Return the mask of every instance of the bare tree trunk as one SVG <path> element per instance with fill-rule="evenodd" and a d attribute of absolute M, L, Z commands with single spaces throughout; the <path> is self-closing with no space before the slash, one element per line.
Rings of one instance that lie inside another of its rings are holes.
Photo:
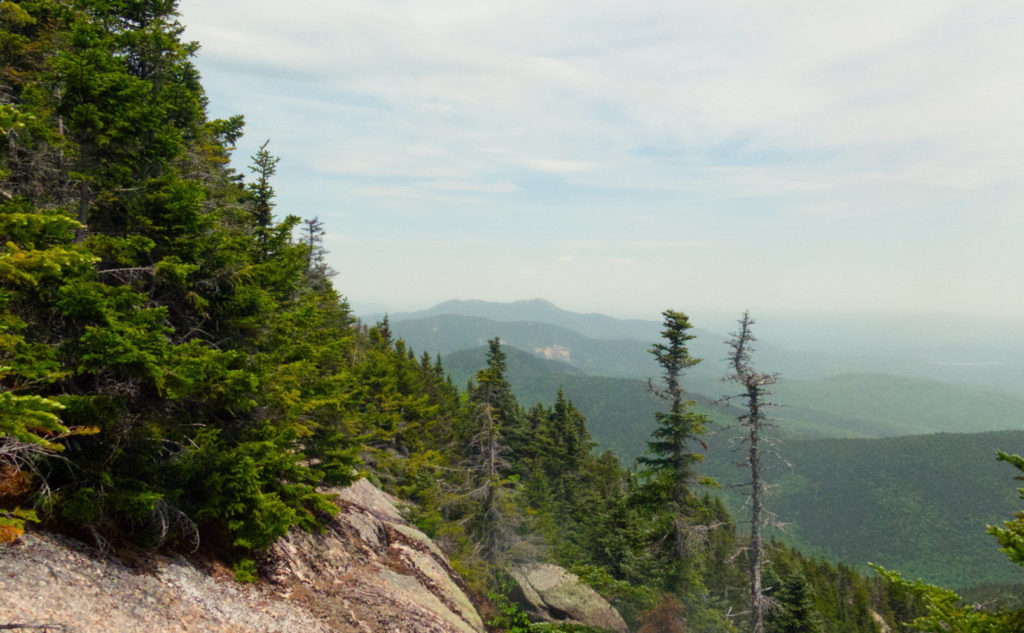
<path fill-rule="evenodd" d="M 78 221 L 81 225 L 76 231 L 76 236 L 75 241 L 80 242 L 84 240 L 86 236 L 88 221 L 88 216 L 90 193 L 88 183 L 83 179 L 79 184 L 79 198 Z"/>
<path fill-rule="evenodd" d="M 80 149 L 80 158 L 79 162 L 82 167 L 78 189 L 78 221 L 81 225 L 76 231 L 75 241 L 80 242 L 84 241 L 88 229 L 89 213 L 89 205 L 92 193 L 85 175 L 86 170 L 83 168 L 87 163 L 87 148 L 83 145 Z"/>
<path fill-rule="evenodd" d="M 761 530 L 763 521 L 765 487 L 762 478 L 760 435 L 762 429 L 772 424 L 762 411 L 763 406 L 773 406 L 763 399 L 769 394 L 767 387 L 776 382 L 777 375 L 757 372 L 751 364 L 751 345 L 756 340 L 751 331 L 753 321 L 746 311 L 739 322 L 739 328 L 727 343 L 732 350 L 729 359 L 733 371 L 726 379 L 743 385 L 744 393 L 736 396 L 744 399 L 746 412 L 740 416 L 740 423 L 748 428 L 749 453 L 747 463 L 751 476 L 751 525 L 750 548 L 750 584 L 752 611 L 752 633 L 764 633 L 765 600 L 762 579 L 763 544 Z"/>
<path fill-rule="evenodd" d="M 753 633 L 764 633 L 764 608 L 765 604 L 762 583 L 762 567 L 761 516 L 762 508 L 760 459 L 758 430 L 756 425 L 750 425 L 750 445 L 749 454 L 752 479 L 751 510 L 750 573 L 752 606 L 753 610 Z"/>

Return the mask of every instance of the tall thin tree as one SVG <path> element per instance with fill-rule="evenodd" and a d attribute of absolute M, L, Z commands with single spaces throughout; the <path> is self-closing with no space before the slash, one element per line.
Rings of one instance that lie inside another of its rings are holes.
<path fill-rule="evenodd" d="M 280 158 L 271 154 L 267 149 L 269 142 L 269 138 L 259 148 L 256 154 L 251 157 L 252 163 L 248 169 L 257 176 L 256 181 L 247 185 L 252 201 L 252 212 L 255 221 L 258 226 L 265 229 L 269 227 L 273 218 L 275 192 L 270 180 L 275 174 Z"/>
<path fill-rule="evenodd" d="M 511 451 L 507 439 L 508 430 L 517 424 L 521 413 L 506 377 L 507 360 L 498 337 L 488 341 L 487 367 L 478 371 L 469 394 L 469 400 L 474 409 L 474 420 L 477 425 L 466 446 L 466 462 L 469 488 L 467 496 L 479 504 L 470 521 L 470 532 L 479 545 L 481 557 L 489 563 L 497 563 L 511 545 L 512 537 L 519 523 L 518 519 L 513 513 L 508 498 L 518 480 L 510 478 L 513 468 L 508 458 Z"/>
<path fill-rule="evenodd" d="M 306 271 L 311 272 L 326 273 L 327 267 L 325 260 L 326 251 L 323 246 L 323 240 L 325 232 L 324 227 L 324 223 L 317 217 L 303 220 L 303 241 L 306 245 L 308 249 Z"/>
<path fill-rule="evenodd" d="M 697 452 L 694 443 L 704 444 L 700 437 L 704 434 L 709 421 L 706 416 L 693 410 L 697 403 L 688 397 L 681 383 L 682 371 L 699 363 L 701 359 L 690 355 L 687 343 L 695 337 L 687 331 L 693 327 L 685 313 L 667 309 L 663 314 L 664 320 L 662 335 L 664 342 L 654 344 L 649 351 L 654 355 L 662 370 L 662 385 L 656 385 L 652 379 L 648 385 L 655 394 L 669 402 L 669 411 L 655 413 L 658 426 L 652 433 L 646 453 L 638 459 L 648 479 L 658 491 L 658 496 L 664 495 L 672 517 L 674 546 L 677 559 L 681 560 L 691 554 L 688 539 L 688 503 L 692 495 L 690 488 L 694 478 L 694 466 L 703 459 L 703 454 Z"/>
<path fill-rule="evenodd" d="M 272 185 L 271 180 L 275 174 L 280 158 L 271 154 L 267 149 L 270 142 L 268 138 L 260 147 L 256 154 L 251 157 L 252 163 L 248 169 L 257 176 L 255 181 L 247 184 L 251 207 L 250 211 L 253 219 L 259 252 L 264 259 L 268 257 L 274 216 L 273 210 L 276 205 L 274 201 L 276 194 Z"/>
<path fill-rule="evenodd" d="M 750 485 L 751 526 L 749 561 L 750 590 L 753 614 L 752 629 L 754 633 L 763 633 L 766 605 L 762 580 L 763 545 L 761 529 L 764 522 L 764 500 L 766 485 L 763 478 L 762 453 L 762 434 L 766 427 L 772 426 L 771 419 L 765 413 L 765 408 L 773 405 L 765 399 L 770 395 L 768 388 L 777 381 L 777 375 L 758 372 L 751 363 L 752 345 L 756 341 L 751 328 L 754 323 L 748 311 L 744 311 L 737 329 L 726 343 L 731 350 L 728 357 L 730 372 L 724 379 L 739 384 L 743 392 L 731 397 L 744 400 L 744 412 L 739 417 L 740 424 L 747 429 L 748 457 L 741 465 L 749 467 L 751 476 Z"/>

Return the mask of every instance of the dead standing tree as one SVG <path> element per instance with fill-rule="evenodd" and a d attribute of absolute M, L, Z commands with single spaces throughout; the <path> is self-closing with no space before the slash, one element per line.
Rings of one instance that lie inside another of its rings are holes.
<path fill-rule="evenodd" d="M 500 557 L 501 546 L 509 540 L 508 528 L 511 521 L 505 521 L 503 497 L 508 481 L 504 476 L 511 467 L 505 457 L 507 449 L 503 441 L 493 407 L 489 404 L 483 403 L 478 406 L 479 431 L 471 438 L 468 448 L 469 456 L 467 467 L 470 489 L 467 496 L 479 504 L 473 530 L 485 561 L 494 562 Z"/>
<path fill-rule="evenodd" d="M 746 428 L 747 436 L 743 439 L 748 445 L 748 456 L 740 465 L 749 467 L 751 475 L 750 486 L 751 526 L 749 571 L 754 633 L 764 633 L 764 619 L 767 603 L 761 578 L 763 550 L 761 529 L 765 522 L 764 498 L 768 488 L 762 476 L 762 442 L 767 440 L 761 435 L 765 429 L 773 426 L 772 419 L 765 414 L 765 409 L 775 405 L 766 399 L 770 394 L 769 387 L 777 382 L 777 374 L 759 373 L 751 363 L 752 345 L 756 340 L 751 329 L 754 322 L 746 310 L 739 322 L 739 326 L 726 343 L 731 350 L 727 359 L 730 366 L 730 372 L 724 379 L 742 386 L 743 392 L 733 396 L 727 396 L 724 400 L 743 399 L 745 412 L 739 416 L 740 425 Z"/>
<path fill-rule="evenodd" d="M 507 431 L 516 424 L 519 410 L 506 377 L 506 357 L 501 348 L 500 338 L 489 340 L 488 366 L 477 372 L 474 383 L 469 385 L 469 399 L 474 408 L 475 432 L 468 438 L 464 447 L 465 457 L 463 464 L 466 479 L 463 487 L 452 494 L 452 507 L 469 502 L 462 510 L 468 534 L 476 544 L 476 554 L 490 565 L 501 565 L 511 550 L 522 545 L 516 534 L 522 520 L 511 501 L 518 483 L 518 478 L 513 472 L 508 456 L 512 451 L 506 440 Z"/>

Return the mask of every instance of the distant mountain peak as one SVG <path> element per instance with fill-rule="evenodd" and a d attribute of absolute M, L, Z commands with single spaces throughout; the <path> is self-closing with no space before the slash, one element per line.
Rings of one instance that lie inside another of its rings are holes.
<path fill-rule="evenodd" d="M 531 306 L 541 308 L 563 311 L 552 302 L 543 298 L 534 298 L 532 299 L 525 299 L 514 301 L 515 304 L 526 306 Z"/>
<path fill-rule="evenodd" d="M 645 341 L 652 341 L 658 339 L 660 323 L 656 321 L 645 321 L 633 319 L 617 319 L 606 315 L 578 313 L 562 309 L 549 300 L 540 297 L 506 302 L 496 302 L 477 300 L 451 300 L 440 303 L 425 311 L 392 315 L 392 324 L 404 320 L 446 316 L 472 317 L 499 322 L 518 322 L 553 325 L 574 331 L 587 337 L 599 339 L 627 339 Z"/>
<path fill-rule="evenodd" d="M 502 307 L 531 308 L 562 312 L 564 311 L 549 300 L 542 298 L 534 298 L 530 299 L 523 299 L 506 302 L 494 302 L 476 299 L 455 299 L 442 302 L 424 311 L 430 313 L 437 313 L 448 309 L 452 309 L 487 306 L 498 308 Z"/>

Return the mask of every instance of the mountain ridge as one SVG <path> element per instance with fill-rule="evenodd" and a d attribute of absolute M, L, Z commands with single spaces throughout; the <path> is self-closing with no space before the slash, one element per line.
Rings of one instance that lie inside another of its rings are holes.
<path fill-rule="evenodd" d="M 506 302 L 492 302 L 480 300 L 448 300 L 424 310 L 408 312 L 398 312 L 388 315 L 392 322 L 436 316 L 450 315 L 457 316 L 473 316 L 501 322 L 534 321 L 569 328 L 591 338 L 604 339 L 630 339 L 646 341 L 659 336 L 660 324 L 657 320 L 621 319 L 598 313 L 578 313 L 562 309 L 547 299 L 536 298 Z M 368 319 L 378 320 L 384 315 L 369 315 Z"/>
<path fill-rule="evenodd" d="M 1007 560 L 995 547 L 985 528 L 989 524 L 999 524 L 1018 510 L 1019 499 L 1012 483 L 1014 471 L 995 459 L 997 449 L 1017 454 L 1024 449 L 1024 430 L 971 433 L 941 433 L 885 438 L 834 438 L 785 441 L 780 450 L 786 459 L 767 456 L 765 479 L 775 487 L 768 500 L 768 507 L 788 529 L 774 534 L 793 545 L 835 561 L 841 560 L 867 571 L 868 562 L 899 570 L 907 577 L 961 589 L 984 583 L 1020 583 L 1021 568 Z M 706 459 L 709 473 L 722 482 L 729 508 L 740 516 L 744 500 L 727 486 L 745 475 L 721 455 L 723 441 L 713 438 L 709 443 L 720 455 Z"/>
<path fill-rule="evenodd" d="M 981 387 L 1020 398 L 1024 396 L 1024 344 L 1018 344 L 1019 333 L 1000 338 L 999 333 L 1019 322 L 1015 318 L 988 319 L 950 315 L 923 315 L 919 333 L 913 329 L 911 317 L 896 315 L 825 315 L 820 323 L 808 317 L 783 317 L 770 315 L 754 318 L 759 339 L 755 356 L 760 366 L 789 378 L 810 379 L 845 373 L 884 373 Z M 443 318 L 445 314 L 458 313 L 452 316 L 484 318 L 497 323 L 524 322 L 555 325 L 595 340 L 633 340 L 644 344 L 644 349 L 661 337 L 658 320 L 622 319 L 595 313 L 579 313 L 563 310 L 547 299 L 529 299 L 503 303 L 478 300 L 448 300 L 425 310 L 389 314 L 391 323 L 429 318 Z M 698 321 L 693 349 L 705 359 L 704 367 L 715 363 L 722 374 L 725 334 Z M 896 334 L 913 332 L 913 345 L 897 345 Z M 979 326 L 991 322 L 998 326 L 994 332 L 978 331 Z M 588 366 L 589 372 L 624 376 L 623 371 L 607 372 Z M 1007 348 L 993 351 L 992 341 L 1005 340 Z M 365 315 L 364 321 L 377 321 L 385 315 Z M 935 338 L 947 330 L 954 333 L 942 340 Z M 484 340 L 499 334 L 496 327 Z M 462 347 L 472 347 L 480 342 L 475 341 Z M 721 326 L 723 318 L 714 322 Z"/>
<path fill-rule="evenodd" d="M 779 486 L 769 500 L 769 508 L 793 529 L 775 535 L 802 550 L 866 569 L 869 561 L 936 583 L 966 588 L 974 575 L 979 583 L 1006 583 L 1018 580 L 1019 570 L 994 548 L 984 528 L 1011 515 L 1018 503 L 1012 485 L 1006 485 L 1014 473 L 994 461 L 994 451 L 1024 452 L 1024 430 L 994 430 L 958 434 L 936 426 L 924 434 L 893 435 L 898 428 L 875 422 L 888 433 L 885 437 L 801 437 L 785 430 L 787 409 L 780 410 L 781 428 L 773 433 L 785 462 L 766 455 L 768 481 Z M 517 397 L 526 407 L 539 401 L 550 407 L 559 387 L 587 419 L 587 427 L 601 449 L 614 448 L 627 463 L 642 453 L 655 426 L 654 411 L 664 410 L 666 404 L 648 391 L 643 380 L 586 375 L 561 362 L 547 360 L 507 346 L 508 378 Z M 699 408 L 711 417 L 715 433 L 709 436 L 705 472 L 721 482 L 733 516 L 742 516 L 743 498 L 731 490 L 731 483 L 743 478 L 730 444 L 739 411 L 695 394 Z M 486 364 L 486 347 L 452 353 L 445 362 L 454 379 L 465 381 Z M 866 422 L 835 417 L 832 424 L 853 426 Z"/>

